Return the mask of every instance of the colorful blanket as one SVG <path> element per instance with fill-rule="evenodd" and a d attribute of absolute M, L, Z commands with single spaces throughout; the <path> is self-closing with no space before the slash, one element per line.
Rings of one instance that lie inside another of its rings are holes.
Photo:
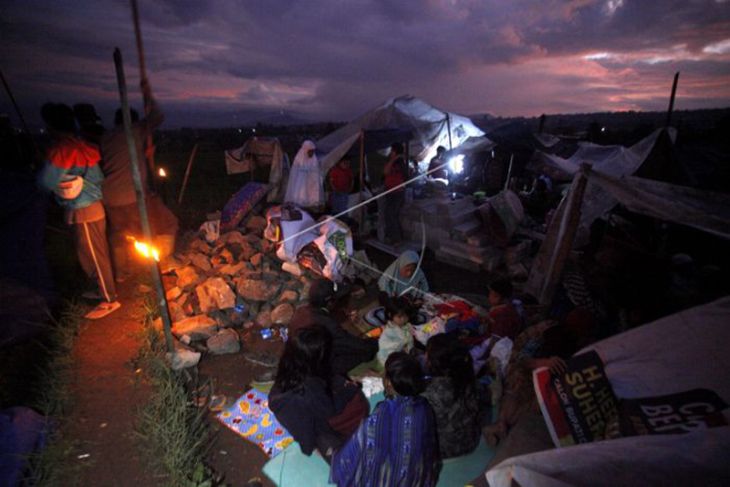
<path fill-rule="evenodd" d="M 268 406 L 268 395 L 256 389 L 251 389 L 242 395 L 234 404 L 217 415 L 217 419 L 226 426 L 245 439 L 255 444 L 260 448 L 270 457 L 274 457 L 293 442 L 293 438 L 283 426 L 278 422 Z"/>
<path fill-rule="evenodd" d="M 252 210 L 255 205 L 260 202 L 270 189 L 268 185 L 263 183 L 248 182 L 227 202 L 222 211 L 220 226 L 221 234 L 236 228 L 244 217 Z"/>

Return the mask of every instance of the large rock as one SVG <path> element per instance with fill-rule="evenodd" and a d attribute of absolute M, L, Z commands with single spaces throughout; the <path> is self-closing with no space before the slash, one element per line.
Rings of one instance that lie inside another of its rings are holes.
<path fill-rule="evenodd" d="M 262 253 L 257 253 L 250 258 L 250 263 L 256 268 L 260 268 L 262 263 L 263 255 Z"/>
<path fill-rule="evenodd" d="M 185 345 L 177 340 L 174 340 L 175 353 L 166 353 L 166 357 L 170 362 L 172 370 L 179 370 L 197 365 L 201 357 L 201 353 L 195 351 Z"/>
<path fill-rule="evenodd" d="M 284 303 L 277 306 L 271 313 L 271 318 L 274 323 L 287 325 L 290 321 L 294 313 L 294 307 L 288 303 Z"/>
<path fill-rule="evenodd" d="M 196 292 L 198 299 L 201 312 L 206 313 L 217 309 L 232 308 L 235 304 L 236 296 L 223 278 L 219 277 L 213 277 L 196 287 Z"/>
<path fill-rule="evenodd" d="M 215 355 L 237 353 L 240 349 L 239 335 L 235 330 L 228 328 L 219 331 L 216 335 L 213 336 L 206 341 L 206 346 L 209 352 Z"/>
<path fill-rule="evenodd" d="M 239 295 L 245 299 L 255 301 L 271 301 L 277 294 L 280 287 L 279 283 L 242 277 L 237 280 L 236 285 L 236 290 Z"/>
<path fill-rule="evenodd" d="M 208 243 L 204 241 L 199 239 L 194 239 L 188 246 L 188 250 L 199 252 L 208 255 L 211 253 L 212 249 Z"/>
<path fill-rule="evenodd" d="M 243 270 L 247 268 L 245 262 L 241 262 L 234 264 L 226 264 L 222 266 L 218 269 L 218 273 L 225 275 L 230 275 L 232 276 L 237 274 Z"/>
<path fill-rule="evenodd" d="M 212 266 L 207 256 L 201 253 L 193 253 L 189 255 L 191 261 L 193 265 L 206 272 L 212 269 Z"/>
<path fill-rule="evenodd" d="M 168 301 L 168 308 L 170 315 L 171 320 L 174 322 L 182 320 L 186 318 L 186 315 L 184 311 L 183 306 L 174 301 Z"/>
<path fill-rule="evenodd" d="M 206 340 L 217 333 L 218 329 L 218 326 L 216 321 L 206 315 L 196 315 L 173 323 L 172 332 L 175 336 L 180 337 L 184 335 L 190 336 L 191 340 Z"/>
<path fill-rule="evenodd" d="M 179 286 L 175 286 L 167 291 L 166 293 L 166 297 L 168 301 L 171 301 L 176 299 L 181 296 L 182 292 L 182 290 Z"/>
<path fill-rule="evenodd" d="M 283 291 L 279 297 L 279 301 L 280 303 L 284 302 L 288 302 L 293 303 L 297 302 L 299 298 L 298 292 L 290 289 L 288 289 Z"/>
<path fill-rule="evenodd" d="M 218 238 L 217 244 L 221 246 L 223 245 L 235 243 L 242 243 L 247 241 L 244 235 L 237 231 L 229 231 Z"/>
<path fill-rule="evenodd" d="M 259 235 L 261 235 L 266 227 L 267 223 L 266 218 L 258 215 L 252 215 L 248 220 L 245 225 L 246 229 Z"/>
<path fill-rule="evenodd" d="M 193 285 L 197 284 L 200 280 L 200 276 L 195 268 L 191 266 L 187 266 L 175 270 L 175 272 L 178 277 L 177 282 L 177 286 L 184 289 Z"/>
<path fill-rule="evenodd" d="M 272 315 L 271 311 L 262 311 L 257 314 L 255 320 L 256 324 L 263 328 L 268 328 L 273 324 Z"/>
<path fill-rule="evenodd" d="M 219 267 L 234 262 L 233 256 L 230 250 L 224 247 L 222 250 L 212 257 L 211 257 L 210 261 L 213 267 Z"/>

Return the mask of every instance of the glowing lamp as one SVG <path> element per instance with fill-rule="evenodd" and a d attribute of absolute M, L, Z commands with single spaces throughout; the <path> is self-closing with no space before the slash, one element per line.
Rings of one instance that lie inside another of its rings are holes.
<path fill-rule="evenodd" d="M 155 261 L 159 262 L 159 251 L 153 246 L 140 241 L 134 240 L 134 246 L 136 251 L 145 258 L 149 259 L 150 258 L 154 259 Z"/>
<path fill-rule="evenodd" d="M 158 173 L 159 177 L 164 178 L 168 175 L 167 174 L 164 168 L 160 167 L 158 171 Z"/>
<path fill-rule="evenodd" d="M 448 164 L 449 170 L 454 174 L 459 174 L 463 172 L 464 168 L 464 154 L 459 154 L 449 159 Z"/>

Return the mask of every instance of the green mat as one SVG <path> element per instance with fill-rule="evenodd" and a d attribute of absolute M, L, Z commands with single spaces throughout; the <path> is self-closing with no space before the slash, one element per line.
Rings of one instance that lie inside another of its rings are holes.
<path fill-rule="evenodd" d="M 329 483 L 329 466 L 321 456 L 315 452 L 309 458 L 302 453 L 298 443 L 294 442 L 279 454 L 264 465 L 262 471 L 277 487 L 323 487 L 335 485 Z M 468 455 L 445 460 L 438 480 L 437 487 L 456 487 L 468 485 L 470 481 L 482 473 L 494 454 L 494 449 L 487 446 L 482 439 L 476 450 Z M 378 394 L 369 399 L 372 408 L 384 398 L 383 394 Z"/>

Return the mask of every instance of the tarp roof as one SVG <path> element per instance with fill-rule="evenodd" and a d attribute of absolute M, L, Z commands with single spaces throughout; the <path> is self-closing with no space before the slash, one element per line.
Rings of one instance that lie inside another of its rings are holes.
<path fill-rule="evenodd" d="M 342 156 L 348 152 L 358 139 L 361 131 L 384 130 L 404 130 L 410 132 L 409 148 L 411 156 L 420 161 L 432 156 L 439 145 L 449 148 L 449 127 L 452 147 L 456 147 L 469 137 L 485 136 L 483 132 L 468 118 L 454 113 L 445 112 L 434 107 L 422 100 L 409 95 L 391 99 L 316 142 L 317 150 L 325 155 L 321 160 L 323 171 L 329 170 Z"/>

